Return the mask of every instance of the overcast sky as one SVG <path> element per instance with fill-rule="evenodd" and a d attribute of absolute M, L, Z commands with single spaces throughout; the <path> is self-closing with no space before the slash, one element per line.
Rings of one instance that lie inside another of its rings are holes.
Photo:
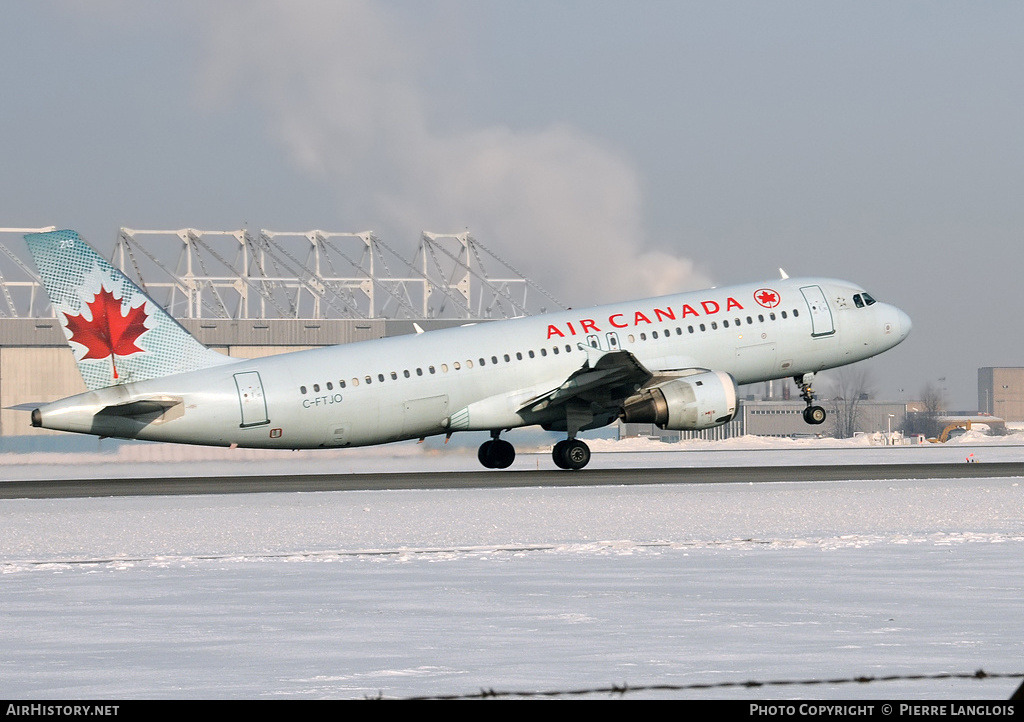
<path fill-rule="evenodd" d="M 1024 365 L 1020 293 L 1024 276 L 1024 4 L 1017 2 L 620 2 L 545 0 L 338 2 L 81 2 L 0 0 L 0 226 L 73 226 L 106 253 L 120 227 L 374 231 L 411 257 L 421 230 L 471 233 L 568 304 L 576 307 L 634 296 L 774 278 L 780 265 L 791 275 L 826 275 L 852 280 L 910 313 L 915 331 L 901 347 L 867 364 L 879 396 L 914 399 L 929 380 L 944 389 L 953 408 L 975 408 L 977 367 Z"/>

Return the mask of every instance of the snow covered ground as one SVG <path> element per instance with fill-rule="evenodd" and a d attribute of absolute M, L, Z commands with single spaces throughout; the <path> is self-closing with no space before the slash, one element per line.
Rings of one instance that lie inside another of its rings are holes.
<path fill-rule="evenodd" d="M 473 694 L 481 689 L 543 691 L 629 685 L 673 685 L 974 672 L 1021 673 L 1024 656 L 1024 489 L 1019 478 L 962 481 L 840 482 L 310 493 L 1 501 L 0 506 L 0 687 L 8 698 L 299 698 Z M 772 442 L 767 449 L 751 441 L 646 446 L 623 452 L 624 444 L 594 443 L 596 465 L 629 470 L 645 466 L 780 463 L 869 463 L 903 459 L 977 461 L 1021 459 L 1024 449 L 1005 440 L 978 439 L 928 448 L 884 448 L 846 442 Z M 101 460 L 0 454 L 0 479 L 45 478 L 48 474 L 127 475 L 184 464 L 200 473 L 244 473 L 250 458 L 206 456 L 248 452 L 130 446 Z M 646 693 L 635 697 L 937 699 L 1006 698 L 1021 682 L 1007 679 L 903 681 Z M 301 455 L 257 458 L 261 471 L 276 464 L 293 473 L 297 462 L 339 471 L 475 468 L 474 454 L 401 446 L 316 457 Z M 520 468 L 551 464 L 546 455 L 522 453 Z"/>

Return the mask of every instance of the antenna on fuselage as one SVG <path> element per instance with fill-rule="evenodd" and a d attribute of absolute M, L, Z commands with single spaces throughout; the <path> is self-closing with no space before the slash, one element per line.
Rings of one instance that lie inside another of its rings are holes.
<path fill-rule="evenodd" d="M 779 270 L 781 278 L 782 279 L 784 280 L 789 278 L 788 274 L 780 267 Z"/>

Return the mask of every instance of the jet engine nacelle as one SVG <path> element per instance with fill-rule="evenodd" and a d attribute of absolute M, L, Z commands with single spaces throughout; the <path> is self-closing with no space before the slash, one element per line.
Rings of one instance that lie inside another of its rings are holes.
<path fill-rule="evenodd" d="M 732 376 L 724 372 L 704 371 L 663 382 L 643 389 L 624 403 L 620 419 L 627 423 L 652 423 L 665 430 L 697 430 L 718 426 L 732 420 L 737 410 L 737 387 Z"/>

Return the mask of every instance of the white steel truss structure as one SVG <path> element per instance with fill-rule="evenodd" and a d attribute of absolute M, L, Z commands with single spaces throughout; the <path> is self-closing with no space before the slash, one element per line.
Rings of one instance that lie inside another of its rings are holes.
<path fill-rule="evenodd" d="M 371 232 L 304 231 L 300 232 L 261 231 L 141 230 L 122 228 L 118 235 L 111 261 L 176 317 L 192 319 L 419 319 L 490 319 L 520 316 L 547 310 L 534 304 L 564 308 L 555 298 L 468 234 L 423 233 L 412 263 Z M 9 229 L 0 230 L 0 317 L 38 317 L 52 314 L 35 273 L 3 239 L 12 233 L 11 246 L 24 248 L 20 235 L 45 229 Z"/>
<path fill-rule="evenodd" d="M 23 249 L 22 236 L 31 233 L 51 231 L 56 229 L 52 226 L 44 228 L 0 228 L 0 318 L 34 318 L 52 314 L 48 299 L 42 289 L 41 280 L 28 263 L 22 260 L 24 253 L 20 255 L 16 249 Z"/>

